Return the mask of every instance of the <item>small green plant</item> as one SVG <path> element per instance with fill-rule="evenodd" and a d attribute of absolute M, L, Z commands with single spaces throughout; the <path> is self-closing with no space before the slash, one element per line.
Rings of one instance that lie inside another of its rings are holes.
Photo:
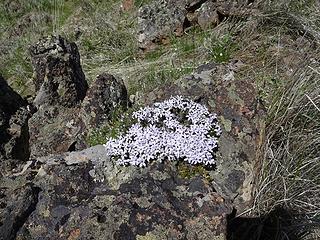
<path fill-rule="evenodd" d="M 187 162 L 179 161 L 177 164 L 178 171 L 178 175 L 183 178 L 186 179 L 190 179 L 196 176 L 200 176 L 204 177 L 207 181 L 211 182 L 214 179 L 210 176 L 209 172 L 210 171 L 206 169 L 205 166 L 199 165 L 192 165 L 185 163 Z"/>
<path fill-rule="evenodd" d="M 157 65 L 153 64 L 144 70 L 143 75 L 139 75 L 140 79 L 139 81 L 129 82 L 128 86 L 128 90 L 129 94 L 134 94 L 138 91 L 147 92 L 152 91 L 154 88 L 162 86 L 168 83 L 171 83 L 183 76 L 189 74 L 193 71 L 195 67 L 191 65 L 179 66 L 175 67 L 166 65 Z"/>
<path fill-rule="evenodd" d="M 231 55 L 233 48 L 232 39 L 230 35 L 226 35 L 219 39 L 215 39 L 211 40 L 211 48 L 210 50 L 213 60 L 218 63 L 224 63 L 229 61 L 231 57 Z"/>
<path fill-rule="evenodd" d="M 276 91 L 280 88 L 283 87 L 284 80 L 282 81 L 279 79 L 270 75 L 264 75 L 260 77 L 258 77 L 256 78 L 256 82 L 258 90 L 259 98 L 267 105 L 269 105 L 272 97 L 275 91 Z"/>
<path fill-rule="evenodd" d="M 152 67 L 146 75 L 143 82 L 141 84 L 142 89 L 149 90 L 150 90 L 155 87 L 160 86 L 166 83 L 171 82 L 178 79 L 182 76 L 188 74 L 192 72 L 194 68 L 192 67 L 176 67 L 178 68 L 172 67 L 160 68 L 156 67 Z"/>
<path fill-rule="evenodd" d="M 195 50 L 197 43 L 195 39 L 194 32 L 193 32 L 188 35 L 180 37 L 171 37 L 171 42 L 173 47 L 178 51 L 182 53 L 191 53 Z"/>

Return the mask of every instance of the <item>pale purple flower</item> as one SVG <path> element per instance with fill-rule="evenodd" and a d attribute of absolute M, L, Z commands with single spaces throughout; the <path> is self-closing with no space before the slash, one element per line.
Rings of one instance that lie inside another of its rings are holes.
<path fill-rule="evenodd" d="M 118 159 L 118 163 L 123 164 L 129 164 L 139 166 L 146 166 L 147 163 L 153 160 L 163 161 L 164 160 L 184 160 L 191 164 L 203 164 L 208 165 L 215 164 L 214 152 L 217 148 L 218 141 L 217 139 L 221 133 L 221 129 L 217 122 L 217 118 L 216 114 L 211 114 L 206 107 L 192 101 L 185 99 L 180 96 L 176 96 L 162 102 L 157 102 L 151 107 L 145 107 L 133 113 L 133 118 L 137 119 L 137 123 L 131 126 L 125 135 L 121 136 L 117 139 L 110 139 L 105 145 L 107 154 Z"/>

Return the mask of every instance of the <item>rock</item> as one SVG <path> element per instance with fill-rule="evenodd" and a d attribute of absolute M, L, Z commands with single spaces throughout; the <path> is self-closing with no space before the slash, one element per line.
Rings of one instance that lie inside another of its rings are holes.
<path fill-rule="evenodd" d="M 75 43 L 70 43 L 61 37 L 50 36 L 42 39 L 37 43 L 29 48 L 35 73 L 34 83 L 37 95 L 33 103 L 37 106 L 44 105 L 58 105 L 68 107 L 72 107 L 78 104 L 85 96 L 88 86 L 80 64 L 80 56 L 77 47 Z"/>
<path fill-rule="evenodd" d="M 186 76 L 178 80 L 173 84 L 157 88 L 145 96 L 142 104 L 150 104 L 156 101 L 161 101 L 175 95 L 181 95 L 192 99 L 206 105 L 210 110 L 218 114 L 218 118 L 223 132 L 219 140 L 219 149 L 217 153 L 217 162 L 216 171 L 210 173 L 214 180 L 213 182 L 217 192 L 226 198 L 233 201 L 234 206 L 241 212 L 251 205 L 252 195 L 255 172 L 255 168 L 258 160 L 257 157 L 263 140 L 264 122 L 265 113 L 263 108 L 259 106 L 258 97 L 254 83 L 248 81 L 236 79 L 235 74 L 241 66 L 240 62 L 235 61 L 225 65 L 220 65 L 211 63 L 200 66 L 192 75 Z"/>
<path fill-rule="evenodd" d="M 88 146 L 86 142 L 86 137 L 90 130 L 100 127 L 107 121 L 109 121 L 112 114 L 120 108 L 124 111 L 128 103 L 126 88 L 123 84 L 122 80 L 114 78 L 111 74 L 101 74 L 88 90 L 87 95 L 82 103 L 82 106 L 71 107 L 41 106 L 29 121 L 30 143 L 31 156 L 34 158 L 51 154 L 84 149 Z"/>
<path fill-rule="evenodd" d="M 6 143 L 4 147 L 7 154 L 7 159 L 15 159 L 20 160 L 24 162 L 28 160 L 30 154 L 29 149 L 29 135 L 28 120 L 31 116 L 31 112 L 29 111 L 27 107 L 21 107 L 16 113 L 16 114 L 11 117 L 7 131 L 10 135 L 10 140 Z"/>
<path fill-rule="evenodd" d="M 40 189 L 36 187 L 32 184 L 28 183 L 20 187 L 14 188 L 15 187 L 9 188 L 11 187 L 0 188 L 0 240 L 12 240 L 16 239 L 16 235 L 19 230 L 23 225 L 26 220 L 35 209 L 38 201 L 38 194 Z"/>
<path fill-rule="evenodd" d="M 6 81 L 0 76 L 0 168 L 2 171 L 2 173 L 9 171 L 14 168 L 19 161 L 26 161 L 29 156 L 29 148 L 28 139 L 29 135 L 27 122 L 30 117 L 30 113 L 27 109 L 27 103 L 20 95 L 13 91 L 13 89 L 8 86 Z"/>
<path fill-rule="evenodd" d="M 99 75 L 95 81 L 90 87 L 84 100 L 82 104 L 82 115 L 85 123 L 89 126 L 98 126 L 102 123 L 110 119 L 111 113 L 119 108 L 125 110 L 128 104 L 128 99 L 126 87 L 121 79 L 118 79 L 111 75 L 106 73 L 102 73 L 104 74 Z"/>
<path fill-rule="evenodd" d="M 105 73 L 100 75 L 88 90 L 86 81 L 80 65 L 80 58 L 76 45 L 67 41 L 61 37 L 49 37 L 41 40 L 36 44 L 30 48 L 31 56 L 35 71 L 35 82 L 37 93 L 34 102 L 37 108 L 37 112 L 33 115 L 29 121 L 30 143 L 31 158 L 69 151 L 81 150 L 87 147 L 86 140 L 86 136 L 90 130 L 101 126 L 105 122 L 109 120 L 112 113 L 120 107 L 124 110 L 128 104 L 127 93 L 126 89 L 121 79 L 117 79 L 111 75 Z"/>
<path fill-rule="evenodd" d="M 144 6 L 139 9 L 138 20 L 138 41 L 139 47 L 143 50 L 151 50 L 155 48 L 157 44 L 168 43 L 170 36 L 181 36 L 187 28 L 198 25 L 203 29 L 216 26 L 224 19 L 231 16 L 246 17 L 256 13 L 256 5 L 251 3 L 254 1 L 238 0 L 163 0 L 161 1 L 154 1 L 149 4 Z"/>
<path fill-rule="evenodd" d="M 197 19 L 197 21 L 199 25 L 202 29 L 208 29 L 208 28 L 217 26 L 221 21 L 219 14 L 216 8 L 216 4 L 215 3 L 211 1 L 206 1 L 197 11 L 197 15 L 196 13 Z"/>
<path fill-rule="evenodd" d="M 139 9 L 138 22 L 138 41 L 140 49 L 151 49 L 155 47 L 155 44 L 160 43 L 164 41 L 172 34 L 179 36 L 183 35 L 184 26 L 183 26 L 186 19 L 186 14 L 187 12 L 182 3 L 183 1 L 178 1 L 171 0 L 167 1 L 155 1 L 150 4 L 143 7 Z"/>
<path fill-rule="evenodd" d="M 231 212 L 231 206 L 225 199 L 218 194 L 212 186 L 204 177 L 198 176 L 186 179 L 180 176 L 177 167 L 172 162 L 152 164 L 145 168 L 119 166 L 105 155 L 104 146 L 96 146 L 83 151 L 40 158 L 36 160 L 42 165 L 33 181 L 41 190 L 36 208 L 19 231 L 17 235 L 17 239 L 65 239 L 192 239 L 225 239 L 226 233 L 226 215 Z"/>
<path fill-rule="evenodd" d="M 80 109 L 79 107 L 71 108 L 67 108 L 52 106 L 48 106 L 44 108 L 42 107 L 29 119 L 30 143 L 30 150 L 32 158 L 43 156 L 55 153 L 60 153 L 70 151 L 72 151 L 86 147 L 84 135 L 87 129 L 79 115 Z"/>
<path fill-rule="evenodd" d="M 4 78 L 0 75 L 0 105 L 1 111 L 8 115 L 14 115 L 19 108 L 27 105 L 27 102 L 17 93 L 9 86 L 8 85 Z"/>

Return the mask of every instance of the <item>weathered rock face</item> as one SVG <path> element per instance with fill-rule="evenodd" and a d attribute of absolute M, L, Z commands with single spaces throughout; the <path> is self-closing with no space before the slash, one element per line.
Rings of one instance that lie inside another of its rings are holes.
<path fill-rule="evenodd" d="M 85 121 L 87 125 L 94 126 L 98 126 L 110 118 L 110 113 L 120 107 L 124 109 L 128 106 L 128 100 L 127 91 L 123 82 L 121 79 L 118 79 L 113 76 L 109 74 L 104 73 L 99 75 L 96 80 L 91 86 L 87 93 L 86 97 L 82 104 L 82 114 Z"/>
<path fill-rule="evenodd" d="M 114 161 L 105 156 L 104 146 L 98 146 L 79 152 L 75 152 L 67 154 L 41 158 L 37 159 L 41 165 L 33 181 L 36 187 L 41 189 L 36 207 L 19 231 L 16 239 L 154 239 L 225 239 L 226 225 L 226 215 L 231 212 L 231 207 L 227 201 L 217 193 L 207 180 L 199 176 L 189 179 L 185 179 L 179 176 L 177 168 L 171 163 L 160 164 L 156 163 L 144 168 L 118 166 Z"/>
<path fill-rule="evenodd" d="M 86 129 L 79 115 L 80 107 L 72 108 L 66 108 L 54 106 L 50 106 L 43 108 L 41 108 L 29 119 L 30 143 L 31 158 L 42 156 L 54 153 L 60 153 L 85 147 L 85 140 L 82 135 L 86 130 Z"/>
<path fill-rule="evenodd" d="M 139 47 L 144 50 L 150 50 L 156 47 L 156 44 L 168 43 L 171 35 L 181 36 L 188 27 L 198 25 L 203 29 L 216 26 L 224 19 L 230 16 L 239 16 L 244 17 L 250 15 L 255 11 L 253 3 L 255 1 L 239 0 L 164 0 L 160 1 L 154 1 L 149 4 L 144 6 L 139 10 L 138 27 L 138 39 Z"/>
<path fill-rule="evenodd" d="M 0 233 L 0 240 L 11 240 L 16 239 L 16 234 L 21 227 L 28 218 L 31 213 L 35 210 L 38 200 L 38 194 L 40 189 L 36 187 L 31 183 L 28 183 L 22 186 L 12 186 L 8 188 L 11 185 L 6 185 L 6 188 L 2 188 L 2 184 L 0 184 Z"/>
<path fill-rule="evenodd" d="M 15 166 L 14 160 L 21 161 L 26 161 L 29 156 L 28 131 L 28 127 L 27 122 L 30 114 L 26 107 L 27 107 L 27 103 L 20 95 L 13 91 L 13 89 L 9 87 L 4 79 L 0 75 L 0 163 L 2 171 L 9 170 Z"/>
<path fill-rule="evenodd" d="M 83 149 L 87 147 L 85 138 L 90 129 L 97 128 L 106 121 L 112 112 L 119 106 L 127 107 L 127 94 L 126 89 L 122 81 L 115 79 L 112 75 L 106 74 L 99 75 L 97 79 L 87 91 L 87 83 L 80 65 L 80 58 L 76 45 L 67 41 L 60 37 L 49 37 L 41 40 L 36 44 L 30 48 L 30 50 L 35 72 L 35 86 L 37 93 L 34 103 L 38 109 L 29 121 L 30 135 L 30 143 L 31 157 L 35 157 L 44 156 L 50 154 Z"/>
<path fill-rule="evenodd" d="M 86 136 L 90 130 L 101 126 L 104 122 L 108 121 L 113 111 L 120 107 L 125 108 L 128 103 L 126 88 L 121 80 L 116 80 L 112 75 L 106 74 L 101 74 L 88 90 L 87 95 L 81 105 L 72 108 L 60 106 L 41 106 L 29 121 L 31 157 L 35 157 L 44 156 L 55 153 L 62 153 L 68 151 L 80 150 L 88 147 L 86 143 Z"/>
<path fill-rule="evenodd" d="M 139 10 L 138 26 L 139 24 L 138 37 L 139 47 L 142 49 L 152 49 L 154 46 L 154 44 L 168 41 L 167 39 L 171 33 L 180 36 L 183 34 L 184 27 L 183 25 L 185 21 L 187 12 L 181 4 L 184 1 L 155 1 Z"/>
<path fill-rule="evenodd" d="M 193 100 L 198 101 L 208 106 L 210 110 L 218 114 L 220 124 L 223 131 L 222 135 L 219 140 L 219 149 L 217 155 L 217 170 L 211 173 L 214 180 L 213 183 L 218 192 L 233 200 L 236 207 L 240 212 L 250 205 L 252 198 L 252 189 L 254 180 L 255 168 L 260 146 L 262 143 L 264 124 L 264 110 L 259 107 L 258 99 L 255 90 L 254 83 L 236 79 L 234 74 L 241 66 L 241 62 L 234 62 L 227 65 L 208 64 L 200 66 L 192 75 L 181 78 L 174 83 L 161 88 L 156 89 L 147 95 L 142 101 L 147 104 L 162 100 L 174 95 L 180 95 L 193 98 Z"/>
<path fill-rule="evenodd" d="M 86 91 L 88 87 L 84 74 L 80 65 L 80 58 L 76 43 L 70 43 L 61 37 L 50 36 L 42 39 L 36 44 L 30 47 L 30 51 L 35 72 L 34 82 L 37 93 L 34 103 L 36 106 L 45 105 L 54 105 L 58 104 L 62 106 L 70 107 L 74 106 L 85 97 Z"/>

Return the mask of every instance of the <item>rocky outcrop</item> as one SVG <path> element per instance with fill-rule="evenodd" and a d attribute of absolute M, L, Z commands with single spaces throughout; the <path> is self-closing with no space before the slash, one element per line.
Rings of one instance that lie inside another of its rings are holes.
<path fill-rule="evenodd" d="M 83 118 L 87 125 L 92 126 L 97 126 L 101 125 L 104 121 L 110 120 L 111 113 L 119 108 L 126 109 L 128 102 L 127 90 L 122 80 L 117 78 L 110 74 L 102 73 L 104 74 L 99 75 L 96 80 L 91 86 L 87 93 L 86 97 L 82 104 L 82 114 Z"/>
<path fill-rule="evenodd" d="M 85 137 L 90 129 L 100 126 L 106 121 L 110 120 L 110 114 L 118 108 L 126 108 L 128 104 L 127 93 L 122 81 L 109 74 L 101 74 L 88 90 L 79 62 L 78 54 L 71 44 L 59 37 L 53 37 L 42 40 L 31 48 L 36 77 L 35 82 L 38 92 L 34 102 L 35 110 L 5 84 L 0 82 L 0 128 L 6 130 L 0 132 L 5 137 L 0 139 L 2 155 L 6 161 L 14 158 L 12 153 L 20 155 L 19 149 L 28 156 L 29 145 L 20 143 L 29 138 L 31 157 L 20 171 L 2 175 L 0 183 L 0 239 L 116 239 L 210 239 L 217 240 L 226 239 L 227 217 L 234 207 L 241 212 L 250 205 L 252 198 L 252 190 L 256 160 L 263 137 L 264 113 L 257 100 L 254 83 L 236 78 L 236 73 L 243 65 L 237 61 L 222 65 L 210 63 L 200 66 L 194 73 L 155 89 L 138 100 L 145 105 L 177 95 L 181 95 L 206 105 L 210 111 L 217 113 L 222 130 L 217 154 L 216 169 L 203 169 L 199 172 L 198 166 L 186 166 L 181 172 L 181 165 L 169 161 L 161 163 L 155 162 L 144 168 L 117 165 L 114 160 L 107 156 L 103 146 L 97 146 L 80 151 L 75 151 L 86 147 Z M 7 148 L 8 143 L 19 148 Z M 10 105 L 6 102 L 10 98 Z M 190 170 L 191 174 L 184 174 Z"/>
<path fill-rule="evenodd" d="M 155 48 L 157 44 L 168 43 L 171 35 L 181 36 L 187 28 L 198 25 L 203 29 L 216 26 L 227 17 L 234 16 L 243 17 L 252 15 L 255 10 L 253 3 L 255 1 L 239 0 L 164 0 L 162 1 L 154 1 L 147 5 L 146 5 L 139 9 L 138 22 L 138 39 L 139 47 L 143 50 L 151 50 Z"/>
<path fill-rule="evenodd" d="M 90 130 L 98 127 L 109 119 L 110 114 L 119 106 L 126 107 L 127 103 L 127 96 L 126 89 L 122 81 L 115 78 L 111 75 L 105 74 L 98 76 L 89 89 L 80 64 L 80 58 L 79 53 L 75 44 L 69 42 L 61 37 L 55 37 L 53 36 L 42 39 L 30 48 L 31 55 L 35 73 L 35 77 L 34 82 L 37 93 L 33 104 L 37 107 L 37 111 L 29 121 L 30 135 L 30 143 L 31 157 L 36 157 L 43 156 L 54 153 L 59 153 L 83 149 L 87 147 L 86 140 L 86 135 Z"/>
<path fill-rule="evenodd" d="M 210 173 L 213 179 L 213 183 L 218 192 L 232 201 L 234 205 L 240 212 L 250 206 L 252 199 L 252 189 L 254 181 L 255 169 L 257 162 L 257 157 L 259 153 L 263 138 L 265 112 L 263 108 L 259 103 L 254 83 L 249 81 L 240 80 L 236 79 L 235 74 L 242 66 L 241 62 L 235 61 L 226 65 L 210 64 L 206 64 L 201 66 L 191 75 L 183 77 L 174 83 L 156 89 L 148 94 L 141 100 L 143 104 L 149 104 L 166 99 L 171 96 L 178 95 L 189 97 L 204 104 L 212 111 L 218 114 L 219 122 L 222 128 L 222 134 L 219 140 L 219 149 L 217 153 L 217 167 L 216 171 Z"/>
<path fill-rule="evenodd" d="M 156 163 L 142 169 L 135 167 L 126 167 L 120 166 L 106 156 L 104 146 L 97 146 L 83 151 L 41 158 L 37 159 L 37 174 L 32 181 L 37 188 L 41 189 L 36 206 L 17 234 L 17 239 L 81 239 L 174 239 L 225 239 L 226 227 L 226 215 L 231 212 L 231 206 L 212 186 L 204 177 L 198 176 L 186 179 L 179 175 L 179 171 L 176 166 L 169 162 L 161 164 Z"/>
<path fill-rule="evenodd" d="M 29 156 L 28 131 L 28 127 L 27 123 L 30 113 L 27 107 L 27 103 L 20 95 L 13 91 L 13 89 L 8 86 L 6 81 L 0 75 L 0 166 L 2 173 L 15 167 L 17 162 L 22 161 L 26 161 Z"/>
<path fill-rule="evenodd" d="M 32 62 L 35 71 L 34 83 L 37 94 L 34 103 L 36 106 L 47 105 L 51 106 L 54 105 L 58 105 L 68 107 L 76 106 L 85 96 L 88 86 L 84 74 L 80 65 L 80 56 L 77 47 L 75 43 L 70 43 L 61 37 L 50 36 L 42 39 L 34 45 L 30 47 L 30 51 Z"/>

